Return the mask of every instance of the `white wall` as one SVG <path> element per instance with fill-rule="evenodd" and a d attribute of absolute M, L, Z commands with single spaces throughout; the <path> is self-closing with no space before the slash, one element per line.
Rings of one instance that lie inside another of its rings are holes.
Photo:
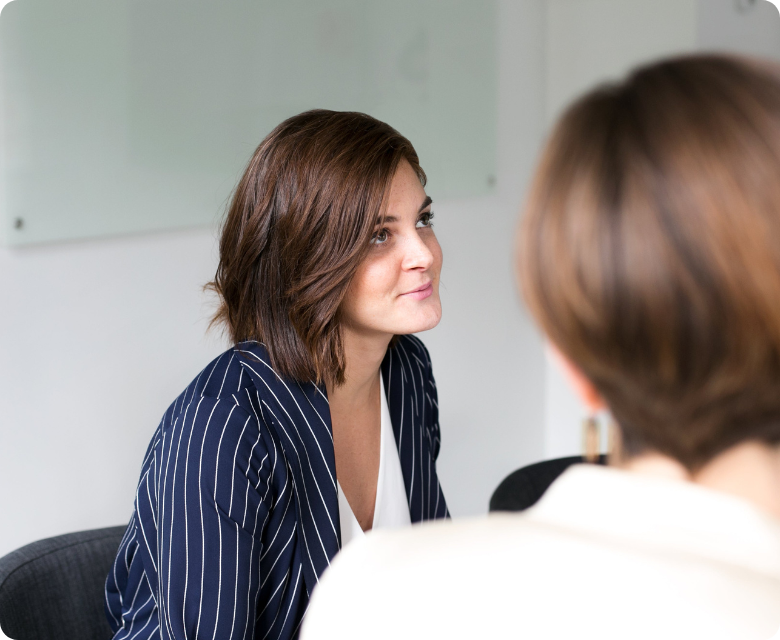
<path fill-rule="evenodd" d="M 75 530 L 125 523 L 129 518 L 142 455 L 164 409 L 199 370 L 225 347 L 217 336 L 205 334 L 211 307 L 200 287 L 212 277 L 216 263 L 215 231 L 204 229 L 14 249 L 0 249 L 0 555 L 35 539 Z M 438 470 L 453 514 L 484 513 L 491 490 L 507 472 L 543 456 L 544 358 L 539 337 L 518 304 L 511 269 L 511 246 L 517 212 L 539 146 L 544 122 L 544 0 L 500 0 L 499 55 L 498 173 L 496 195 L 487 198 L 436 203 L 437 229 L 445 254 L 442 291 L 444 318 L 439 328 L 422 336 L 431 350 L 440 394 L 443 446 Z"/>
<path fill-rule="evenodd" d="M 213 233 L 204 229 L 186 232 L 133 237 L 14 250 L 0 249 L 0 290 L 2 297 L 0 320 L 0 488 L 0 554 L 29 541 L 54 534 L 126 522 L 131 514 L 135 483 L 145 447 L 165 408 L 200 368 L 222 349 L 217 340 L 204 338 L 208 310 L 200 288 L 213 274 L 215 262 Z"/>

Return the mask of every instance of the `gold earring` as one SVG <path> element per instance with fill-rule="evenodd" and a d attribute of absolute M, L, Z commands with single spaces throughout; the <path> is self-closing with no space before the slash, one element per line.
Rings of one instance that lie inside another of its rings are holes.
<path fill-rule="evenodd" d="M 600 433 L 599 424 L 593 416 L 590 416 L 583 421 L 583 442 L 584 458 L 587 463 L 595 463 L 599 461 L 600 447 Z"/>

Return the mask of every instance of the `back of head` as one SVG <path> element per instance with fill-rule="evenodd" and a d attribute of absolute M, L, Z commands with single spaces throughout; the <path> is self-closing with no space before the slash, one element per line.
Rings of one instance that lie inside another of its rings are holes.
<path fill-rule="evenodd" d="M 669 455 L 694 471 L 731 446 L 745 441 L 780 442 L 780 69 L 768 64 L 722 56 L 695 56 L 664 61 L 638 70 L 623 82 L 598 88 L 574 104 L 562 117 L 547 145 L 526 210 L 519 248 L 519 269 L 524 295 L 533 315 L 556 346 L 596 385 L 621 428 L 624 450 L 629 455 L 651 450 Z"/>

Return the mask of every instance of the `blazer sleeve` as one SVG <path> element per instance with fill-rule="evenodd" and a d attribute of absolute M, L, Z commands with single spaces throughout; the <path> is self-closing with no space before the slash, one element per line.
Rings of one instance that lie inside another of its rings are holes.
<path fill-rule="evenodd" d="M 171 440 L 172 453 L 161 467 L 159 490 L 158 584 L 157 589 L 161 638 L 168 640 L 186 640 L 222 638 L 252 639 L 255 619 L 255 605 L 262 581 L 259 574 L 262 530 L 269 511 L 267 459 L 257 418 L 229 400 L 203 397 L 194 399 L 185 412 L 186 417 L 181 429 Z"/>

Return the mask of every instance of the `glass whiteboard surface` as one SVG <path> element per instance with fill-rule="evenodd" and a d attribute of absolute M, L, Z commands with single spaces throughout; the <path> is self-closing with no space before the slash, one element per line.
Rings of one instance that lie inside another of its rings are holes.
<path fill-rule="evenodd" d="M 5 7 L 0 16 L 0 205 L 3 242 L 14 245 L 213 224 L 219 218 L 248 159 L 261 139 L 285 118 L 311 108 L 363 111 L 388 122 L 414 143 L 429 178 L 428 192 L 434 199 L 481 195 L 491 191 L 495 173 L 497 80 L 495 0 L 395 0 L 391 2 L 358 0 L 220 0 L 16 0 Z"/>

